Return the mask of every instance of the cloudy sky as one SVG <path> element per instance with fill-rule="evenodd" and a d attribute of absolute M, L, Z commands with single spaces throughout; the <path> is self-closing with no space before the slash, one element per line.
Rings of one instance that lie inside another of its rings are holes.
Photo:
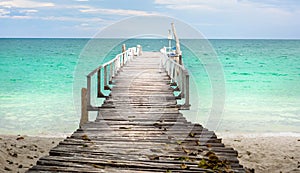
<path fill-rule="evenodd" d="M 102 28 L 132 16 L 145 15 L 162 15 L 176 18 L 190 25 L 200 31 L 206 38 L 277 38 L 300 39 L 300 0 L 42 0 L 0 0 L 0 37 L 92 37 Z"/>

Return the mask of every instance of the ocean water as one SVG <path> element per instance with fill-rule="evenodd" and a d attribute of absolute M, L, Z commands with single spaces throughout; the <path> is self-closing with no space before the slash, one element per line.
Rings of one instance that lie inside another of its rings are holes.
<path fill-rule="evenodd" d="M 183 59 L 186 67 L 191 72 L 191 99 L 192 107 L 190 111 L 182 111 L 190 121 L 198 122 L 219 132 L 237 132 L 264 133 L 291 132 L 300 133 L 300 40 L 210 40 L 203 45 L 200 40 L 182 40 Z M 79 103 L 80 88 L 86 86 L 85 75 L 105 61 L 114 57 L 121 49 L 122 40 L 110 39 L 96 39 L 92 45 L 89 39 L 0 39 L 0 134 L 56 135 L 72 133 L 78 126 L 80 116 Z M 161 39 L 126 40 L 127 48 L 141 43 L 144 51 L 157 51 L 163 46 L 168 44 L 167 40 Z M 212 111 L 215 106 L 219 116 L 214 116 Z M 214 63 L 210 62 L 214 58 Z"/>
<path fill-rule="evenodd" d="M 300 40 L 214 40 L 212 43 L 222 63 L 224 70 L 226 85 L 226 99 L 224 113 L 224 119 L 221 123 L 220 130 L 236 131 L 240 130 L 250 132 L 300 132 Z"/>

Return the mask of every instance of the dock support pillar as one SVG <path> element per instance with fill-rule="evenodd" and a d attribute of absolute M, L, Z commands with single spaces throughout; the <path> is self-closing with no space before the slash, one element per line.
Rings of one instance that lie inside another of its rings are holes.
<path fill-rule="evenodd" d="M 81 93 L 81 117 L 79 127 L 80 127 L 84 124 L 88 122 L 88 117 L 87 102 L 87 90 L 86 88 L 82 88 Z"/>

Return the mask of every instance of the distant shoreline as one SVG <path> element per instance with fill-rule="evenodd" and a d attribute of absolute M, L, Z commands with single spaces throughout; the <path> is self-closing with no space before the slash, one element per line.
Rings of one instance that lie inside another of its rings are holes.
<path fill-rule="evenodd" d="M 80 39 L 84 40 L 99 39 L 138 39 L 168 39 L 166 38 L 104 38 L 90 37 L 92 38 L 84 37 L 1 37 L 0 39 L 63 39 Z M 207 41 L 214 40 L 264 40 L 269 41 L 267 40 L 280 41 L 299 41 L 300 39 L 300 38 L 203 38 L 203 40 L 209 40 Z M 202 39 L 184 38 L 179 39 L 182 40 L 200 40 Z"/>

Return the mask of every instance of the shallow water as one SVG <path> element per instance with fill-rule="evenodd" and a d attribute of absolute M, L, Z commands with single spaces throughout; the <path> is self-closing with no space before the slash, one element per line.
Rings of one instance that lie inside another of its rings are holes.
<path fill-rule="evenodd" d="M 191 79 L 192 86 L 191 91 L 192 95 L 197 91 L 198 97 L 192 97 L 192 111 L 183 111 L 189 120 L 200 123 L 210 128 L 210 123 L 216 124 L 211 129 L 223 132 L 253 132 L 257 133 L 276 132 L 300 132 L 300 40 L 210 40 L 213 49 L 208 52 L 198 52 L 197 57 L 192 53 L 195 40 L 182 40 L 184 62 L 193 77 Z M 79 92 L 77 89 L 85 85 L 85 74 L 99 65 L 105 56 L 105 60 L 113 58 L 121 48 L 117 40 L 98 40 L 99 47 L 107 50 L 108 54 L 99 54 L 100 50 L 86 54 L 88 39 L 0 39 L 0 134 L 61 134 L 70 133 L 77 128 L 80 116 L 75 105 L 77 105 Z M 215 52 L 224 74 L 224 82 L 212 82 L 213 76 L 207 74 L 205 67 L 212 68 L 205 64 L 205 59 L 209 59 Z M 156 51 L 164 45 L 168 44 L 166 40 L 146 39 L 142 40 L 127 40 L 127 48 L 140 43 L 145 51 Z M 211 113 L 213 98 L 220 95 L 211 89 L 213 85 L 220 85 L 215 88 L 224 88 L 225 93 L 219 94 L 224 96 L 224 107 L 223 114 L 214 119 Z M 114 49 L 104 46 L 109 44 L 116 45 Z"/>

